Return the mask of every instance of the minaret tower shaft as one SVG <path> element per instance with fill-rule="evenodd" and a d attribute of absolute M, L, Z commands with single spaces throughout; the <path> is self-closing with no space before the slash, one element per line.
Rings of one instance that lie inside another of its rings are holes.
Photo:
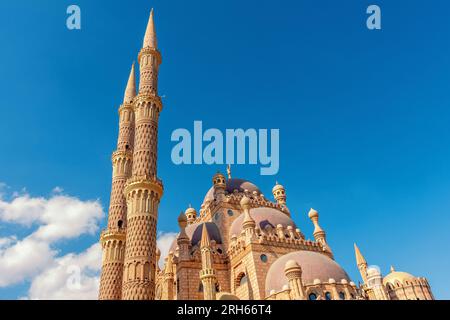
<path fill-rule="evenodd" d="M 123 104 L 119 107 L 119 131 L 117 145 L 117 149 L 112 155 L 112 163 L 113 169 L 109 211 L 107 229 L 101 233 L 101 243 L 103 251 L 101 280 L 100 281 L 99 299 L 106 300 L 112 299 L 116 300 L 121 298 L 123 269 L 127 220 L 126 217 L 127 211 L 126 200 L 123 192 L 125 187 L 126 181 L 131 175 L 134 138 L 134 121 L 133 100 L 136 95 L 135 74 L 134 65 L 133 63 L 124 96 Z"/>
<path fill-rule="evenodd" d="M 157 141 L 159 113 L 162 109 L 162 103 L 157 91 L 158 72 L 161 61 L 161 55 L 157 48 L 157 44 L 152 9 L 150 16 L 143 43 L 143 47 L 140 52 L 138 58 L 140 70 L 139 92 L 134 100 L 135 130 L 133 157 L 132 176 L 128 180 L 124 191 L 127 202 L 127 237 L 124 266 L 122 294 L 122 299 L 131 300 L 152 300 L 155 296 L 156 242 L 156 229 L 158 214 L 158 208 L 163 191 L 163 184 L 157 177 Z"/>

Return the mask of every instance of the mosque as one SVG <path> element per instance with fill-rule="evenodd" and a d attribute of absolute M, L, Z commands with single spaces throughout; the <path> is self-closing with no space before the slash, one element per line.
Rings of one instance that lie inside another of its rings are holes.
<path fill-rule="evenodd" d="M 229 166 L 225 175 L 219 172 L 212 177 L 211 184 L 198 211 L 191 206 L 178 217 L 179 234 L 174 241 L 161 269 L 158 264 L 161 255 L 156 243 L 156 235 L 159 203 L 163 195 L 163 183 L 157 176 L 157 151 L 159 115 L 163 106 L 157 90 L 159 66 L 162 60 L 158 47 L 152 10 L 138 59 L 139 65 L 139 85 L 136 89 L 135 69 L 132 65 L 123 101 L 119 109 L 119 131 L 117 149 L 112 155 L 112 185 L 107 227 L 102 232 L 100 238 L 103 252 L 99 296 L 103 300 L 291 300 L 434 300 L 429 283 L 425 278 L 394 270 L 384 277 L 376 267 L 370 267 L 355 244 L 356 264 L 362 276 L 362 284 L 357 286 L 334 258 L 333 251 L 319 222 L 319 213 L 312 208 L 308 214 L 314 226 L 313 239 L 308 239 L 292 219 L 287 203 L 287 195 L 285 187 L 277 183 L 272 189 L 273 201 L 267 198 L 256 185 L 244 179 L 233 178 Z"/>

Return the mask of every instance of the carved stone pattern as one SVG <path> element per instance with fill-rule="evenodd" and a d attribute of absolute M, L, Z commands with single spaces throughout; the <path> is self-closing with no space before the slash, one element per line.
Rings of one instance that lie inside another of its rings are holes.
<path fill-rule="evenodd" d="M 132 106 L 124 104 L 119 108 L 119 131 L 117 143 L 117 149 L 112 156 L 112 164 L 113 170 L 107 230 L 112 231 L 120 227 L 123 231 L 126 229 L 127 221 L 126 217 L 127 213 L 126 200 L 123 192 L 126 184 L 126 180 L 131 176 L 132 168 L 132 153 L 134 142 L 134 114 Z M 103 245 L 102 271 L 100 281 L 99 299 L 103 299 L 107 300 L 112 299 L 120 299 L 122 294 L 122 287 L 123 268 L 125 245 L 124 241 L 106 241 Z"/>
<path fill-rule="evenodd" d="M 155 298 L 156 250 L 156 230 L 160 195 L 151 190 L 156 186 L 160 187 L 160 182 L 156 180 L 157 172 L 157 148 L 158 122 L 160 106 L 156 101 L 160 98 L 155 98 L 157 94 L 157 75 L 159 62 L 156 55 L 144 52 L 140 57 L 140 79 L 139 94 L 134 103 L 135 125 L 135 137 L 134 142 L 132 175 L 127 188 L 127 238 L 123 276 L 122 299 L 145 300 Z M 141 180 L 144 176 L 145 183 L 133 184 L 133 181 Z"/>
<path fill-rule="evenodd" d="M 140 63 L 140 76 L 139 89 L 139 93 L 145 93 L 150 94 L 157 95 L 158 71 L 159 67 L 159 63 L 158 58 L 155 51 L 155 53 L 145 54 L 141 56 Z"/>

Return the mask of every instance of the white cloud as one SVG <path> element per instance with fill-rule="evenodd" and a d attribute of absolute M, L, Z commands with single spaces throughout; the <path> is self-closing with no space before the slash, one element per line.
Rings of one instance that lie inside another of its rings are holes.
<path fill-rule="evenodd" d="M 101 266 L 101 247 L 98 242 L 85 251 L 79 254 L 70 253 L 58 258 L 36 277 L 32 281 L 29 291 L 29 299 L 66 299 L 75 300 L 98 299 L 99 278 L 99 274 Z"/>
<path fill-rule="evenodd" d="M 5 222 L 21 226 L 30 232 L 19 240 L 15 235 L 0 237 L 0 289 L 25 281 L 31 281 L 27 296 L 19 297 L 21 299 L 97 299 L 98 293 L 101 264 L 101 245 L 97 242 L 80 253 L 69 253 L 61 254 L 57 247 L 60 239 L 74 239 L 84 234 L 93 234 L 98 231 L 98 225 L 104 214 L 99 201 L 83 201 L 75 197 L 63 194 L 63 188 L 57 187 L 51 191 L 50 197 L 33 197 L 28 194 L 25 189 L 18 193 L 12 193 L 12 199 L 6 200 L 0 196 L 0 222 Z M 157 238 L 157 243 L 161 253 L 160 266 L 162 267 L 177 233 L 173 232 L 160 232 Z M 0 183 L 0 192 L 8 187 Z"/>
<path fill-rule="evenodd" d="M 171 246 L 173 242 L 176 238 L 178 234 L 179 233 L 171 232 L 161 232 L 158 234 L 157 241 L 157 246 L 160 250 L 161 252 L 161 256 L 159 261 L 159 265 L 161 269 L 162 268 L 164 264 L 164 260 L 167 256 L 169 252 Z"/>
<path fill-rule="evenodd" d="M 46 199 L 42 198 L 32 198 L 26 194 L 24 195 L 15 197 L 9 202 L 5 200 L 0 200 L 0 220 L 7 222 L 22 224 L 22 225 L 29 226 L 34 222 L 36 222 L 40 217 L 45 209 Z"/>
<path fill-rule="evenodd" d="M 98 229 L 98 223 L 103 215 L 102 207 L 98 201 L 82 201 L 76 198 L 62 195 L 55 195 L 46 202 L 44 210 L 41 213 L 40 220 L 43 225 L 35 232 L 35 236 L 46 241 L 52 242 L 59 239 L 66 238 L 73 238 L 85 233 L 94 234 Z"/>
<path fill-rule="evenodd" d="M 41 241 L 38 241 L 30 237 L 28 237 L 13 244 L 5 248 L 0 251 L 0 287 L 4 287 L 24 280 L 34 276 L 40 272 L 47 265 L 51 262 L 57 252 L 50 248 L 49 244 Z"/>
<path fill-rule="evenodd" d="M 0 255 L 2 251 L 2 248 L 7 247 L 8 247 L 13 243 L 17 241 L 17 237 L 15 236 L 10 236 L 8 237 L 0 238 Z"/>
<path fill-rule="evenodd" d="M 104 214 L 99 201 L 83 201 L 75 197 L 61 194 L 63 188 L 54 189 L 49 198 L 31 196 L 24 191 L 20 193 L 13 193 L 11 201 L 0 198 L 0 221 L 20 225 L 31 231 L 20 240 L 14 235 L 0 238 L 0 287 L 7 287 L 28 280 L 32 282 L 29 291 L 29 298 L 36 299 L 96 299 L 98 291 L 98 278 L 101 260 L 101 247 L 98 242 L 79 254 L 70 253 L 60 256 L 57 248 L 58 240 L 76 238 L 84 234 L 94 234 L 98 229 L 98 225 Z M 75 287 L 67 284 L 68 280 L 76 278 L 78 270 L 80 278 Z"/>
<path fill-rule="evenodd" d="M 27 194 L 25 194 L 14 198 L 9 202 L 0 199 L 0 219 L 6 222 L 22 224 L 26 226 L 30 226 L 34 223 L 41 224 L 33 236 L 47 242 L 52 242 L 64 238 L 73 238 L 85 233 L 93 234 L 98 228 L 98 221 L 103 215 L 102 207 L 98 201 L 82 201 L 74 197 L 64 195 L 54 194 L 48 199 L 40 197 L 34 198 Z"/>

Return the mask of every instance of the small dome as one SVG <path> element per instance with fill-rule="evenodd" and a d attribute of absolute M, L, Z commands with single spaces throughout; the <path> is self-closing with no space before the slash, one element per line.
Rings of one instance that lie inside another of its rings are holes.
<path fill-rule="evenodd" d="M 182 211 L 178 217 L 178 224 L 181 229 L 185 228 L 187 224 L 187 218 L 186 216 Z"/>
<path fill-rule="evenodd" d="M 281 189 L 285 189 L 283 185 L 282 185 L 277 182 L 276 183 L 274 187 L 273 187 L 272 192 L 273 194 L 276 190 Z"/>
<path fill-rule="evenodd" d="M 270 267 L 266 276 L 265 289 L 267 295 L 271 290 L 280 291 L 284 285 L 288 284 L 288 281 L 284 273 L 284 268 L 289 260 L 295 261 L 302 268 L 302 280 L 304 285 L 308 285 L 319 282 L 326 283 L 333 278 L 336 282 L 340 282 L 344 279 L 349 282 L 350 280 L 346 272 L 333 260 L 327 256 L 318 252 L 306 251 L 298 251 L 289 253 L 278 258 Z"/>
<path fill-rule="evenodd" d="M 384 286 L 385 285 L 388 283 L 392 283 L 390 284 L 395 285 L 395 283 L 399 282 L 404 285 L 405 281 L 414 281 L 415 279 L 416 278 L 412 275 L 406 272 L 398 271 L 393 271 L 384 277 L 383 282 Z"/>
<path fill-rule="evenodd" d="M 226 182 L 226 191 L 229 193 L 233 193 L 234 190 L 238 190 L 238 192 L 243 192 L 246 190 L 252 194 L 255 192 L 258 194 L 261 194 L 261 192 L 257 186 L 250 182 L 246 180 L 237 178 L 231 178 L 233 179 L 228 179 Z M 214 200 L 214 187 L 211 187 L 205 196 L 203 203 Z"/>
<path fill-rule="evenodd" d="M 367 269 L 367 273 L 368 277 L 379 276 L 381 275 L 381 272 L 378 267 L 372 266 L 371 266 Z"/>
<path fill-rule="evenodd" d="M 289 269 L 294 269 L 301 268 L 298 263 L 294 260 L 290 260 L 286 263 L 285 267 L 285 271 Z"/>
<path fill-rule="evenodd" d="M 296 228 L 295 224 L 291 218 L 284 213 L 278 210 L 273 208 L 260 207 L 256 208 L 250 209 L 250 214 L 256 224 L 256 227 L 259 227 L 263 231 L 268 224 L 275 229 L 278 225 L 282 225 L 285 228 L 291 225 L 294 229 Z M 242 224 L 244 216 L 242 213 L 231 225 L 229 235 L 239 235 L 242 230 Z"/>
<path fill-rule="evenodd" d="M 191 245 L 197 245 L 201 240 L 203 228 L 203 224 L 205 224 L 210 238 L 210 240 L 214 240 L 218 244 L 222 244 L 222 241 L 220 231 L 216 224 L 212 222 L 200 222 L 198 223 L 194 223 L 186 227 L 185 231 L 188 237 L 191 241 Z M 170 250 L 174 252 L 177 247 L 177 239 L 175 239 L 171 245 Z"/>
<path fill-rule="evenodd" d="M 308 215 L 310 219 L 314 217 L 318 217 L 318 213 L 315 209 L 311 208 L 308 214 Z"/>
<path fill-rule="evenodd" d="M 187 208 L 185 212 L 186 216 L 191 213 L 194 214 L 196 214 L 197 213 L 195 209 L 196 208 L 190 207 L 188 208 Z"/>

